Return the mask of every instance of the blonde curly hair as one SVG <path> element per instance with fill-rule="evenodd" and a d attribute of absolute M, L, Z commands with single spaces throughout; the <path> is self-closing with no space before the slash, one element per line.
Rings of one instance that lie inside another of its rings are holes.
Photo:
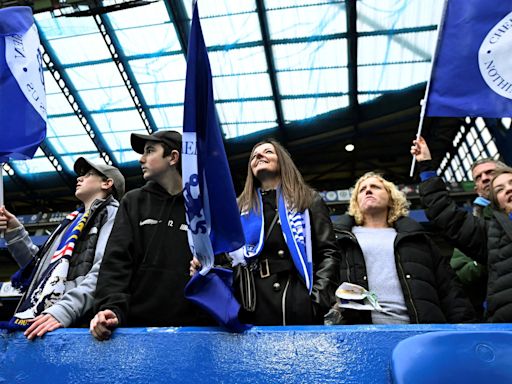
<path fill-rule="evenodd" d="M 388 225 L 391 226 L 401 217 L 407 216 L 409 211 L 408 209 L 409 204 L 404 193 L 398 190 L 395 184 L 384 179 L 382 175 L 374 172 L 368 172 L 359 178 L 356 183 L 353 190 L 350 201 L 348 213 L 354 217 L 357 225 L 362 225 L 364 221 L 363 214 L 361 211 L 357 201 L 357 196 L 360 190 L 362 182 L 372 177 L 376 178 L 383 183 L 384 187 L 388 194 L 389 198 L 389 208 L 387 218 Z"/>

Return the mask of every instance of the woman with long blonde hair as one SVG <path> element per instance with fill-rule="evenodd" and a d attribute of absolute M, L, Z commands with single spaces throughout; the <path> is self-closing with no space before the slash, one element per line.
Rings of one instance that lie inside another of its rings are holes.
<path fill-rule="evenodd" d="M 255 325 L 323 324 L 323 316 L 333 303 L 339 275 L 339 255 L 328 209 L 318 194 L 306 184 L 286 149 L 273 139 L 256 143 L 251 152 L 245 187 L 238 200 L 247 244 L 241 249 L 231 254 L 238 269 L 237 290 L 243 305 L 241 320 Z"/>

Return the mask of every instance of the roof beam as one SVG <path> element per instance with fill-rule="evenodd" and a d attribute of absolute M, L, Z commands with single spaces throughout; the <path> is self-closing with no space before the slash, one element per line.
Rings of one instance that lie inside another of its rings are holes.
<path fill-rule="evenodd" d="M 49 140 L 46 138 L 40 145 L 41 149 L 52 165 L 68 187 L 74 192 L 76 187 L 75 181 L 72 176 L 65 172 L 63 168 L 59 158 L 56 156 Z"/>
<path fill-rule="evenodd" d="M 108 17 L 103 14 L 94 15 L 94 19 L 105 42 L 111 54 L 113 61 L 118 69 L 128 91 L 148 133 L 153 133 L 157 128 L 156 124 L 151 114 L 140 87 L 130 66 L 115 32 Z"/>
<path fill-rule="evenodd" d="M 349 94 L 349 107 L 353 124 L 353 135 L 356 137 L 351 140 L 357 149 L 358 145 L 357 140 L 358 136 L 360 115 L 360 111 L 358 99 L 358 45 L 357 22 L 357 0 L 347 0 L 345 4 L 347 31 L 348 84 Z M 356 174 L 356 164 L 358 160 L 358 151 L 356 151 L 350 155 L 351 165 L 351 170 L 352 178 L 355 178 Z"/>
<path fill-rule="evenodd" d="M 23 194 L 27 197 L 32 200 L 37 200 L 41 198 L 39 193 L 33 190 L 29 184 L 20 176 L 16 173 L 13 167 L 7 162 L 2 164 L 2 168 L 5 174 L 7 174 L 14 184 L 15 184 L 21 188 Z M 3 199 L 3 204 L 7 203 Z M 6 198 L 2 195 L 2 199 Z M 4 177 L 1 174 L 0 177 Z M 5 190 L 4 193 L 5 196 Z"/>
<path fill-rule="evenodd" d="M 264 0 L 256 0 L 257 12 L 261 30 L 262 38 L 270 80 L 272 92 L 274 96 L 274 103 L 276 111 L 277 123 L 281 135 L 280 140 L 285 146 L 287 142 L 287 137 L 285 129 L 285 123 L 283 109 L 282 110 L 281 94 L 279 88 L 271 42 L 267 14 L 265 9 Z"/>
<path fill-rule="evenodd" d="M 100 157 L 108 164 L 118 165 L 113 155 L 99 130 L 87 109 L 84 105 L 81 98 L 67 74 L 62 68 L 61 64 L 52 48 L 41 32 L 40 34 L 41 42 L 44 52 L 42 56 L 47 68 L 53 77 L 75 113 L 86 132 L 93 142 L 98 150 Z M 38 24 L 38 30 L 42 30 Z"/>
<path fill-rule="evenodd" d="M 353 113 L 355 129 L 357 132 L 357 126 L 359 118 L 358 86 L 358 47 L 357 24 L 357 17 L 356 0 L 347 0 L 346 3 L 347 35 L 347 41 L 348 73 L 349 97 L 350 107 Z"/>
<path fill-rule="evenodd" d="M 188 49 L 188 43 L 190 31 L 190 25 L 189 20 L 184 4 L 182 0 L 164 0 L 165 5 L 170 18 L 173 23 L 174 23 L 178 38 L 185 57 L 187 57 Z"/>
<path fill-rule="evenodd" d="M 358 17 L 363 22 L 377 31 L 373 32 L 360 33 L 360 36 L 382 36 L 380 35 L 388 36 L 397 43 L 425 60 L 431 61 L 432 57 L 430 53 L 409 42 L 401 36 L 401 34 L 410 33 L 414 33 L 437 30 L 437 26 L 432 25 L 428 26 L 399 29 L 394 30 L 390 29 L 385 30 L 383 26 L 375 20 L 368 17 L 363 14 L 359 14 Z M 355 1 L 356 0 L 349 0 L 348 2 Z"/>

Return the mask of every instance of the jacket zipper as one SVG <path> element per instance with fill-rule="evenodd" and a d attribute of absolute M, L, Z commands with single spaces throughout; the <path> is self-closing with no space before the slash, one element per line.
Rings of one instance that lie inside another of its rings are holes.
<path fill-rule="evenodd" d="M 417 311 L 414 304 L 412 300 L 412 294 L 404 272 L 401 264 L 401 260 L 400 255 L 397 251 L 395 251 L 397 259 L 397 265 L 399 269 L 403 279 L 405 287 L 406 287 L 408 295 L 408 299 L 414 312 L 415 320 L 416 323 L 419 323 Z M 395 245 L 395 250 L 396 250 L 396 246 Z"/>
<path fill-rule="evenodd" d="M 350 266 L 349 262 L 348 257 L 345 257 L 345 262 L 346 266 L 347 282 L 351 283 L 350 274 Z M 351 232 L 347 231 L 342 231 L 342 233 L 348 236 L 350 240 L 354 242 L 358 247 L 359 245 L 357 239 Z"/>
<path fill-rule="evenodd" d="M 282 315 L 283 325 L 287 325 L 286 322 L 286 299 L 287 289 L 288 289 L 291 277 L 292 276 L 288 276 L 287 282 L 285 288 L 283 292 L 282 301 Z"/>

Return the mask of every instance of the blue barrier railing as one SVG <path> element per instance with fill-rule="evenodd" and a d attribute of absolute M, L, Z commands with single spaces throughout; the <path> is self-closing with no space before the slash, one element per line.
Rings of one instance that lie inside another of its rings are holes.
<path fill-rule="evenodd" d="M 469 331 L 512 332 L 512 324 L 472 324 L 466 325 L 338 326 L 268 327 L 256 327 L 243 334 L 230 334 L 215 328 L 127 328 L 115 330 L 112 340 L 101 342 L 95 341 L 86 329 L 60 329 L 34 341 L 28 341 L 21 333 L 0 335 L 0 383 L 204 383 L 387 383 L 391 381 L 390 366 L 392 351 L 400 341 L 412 336 L 437 331 Z"/>

